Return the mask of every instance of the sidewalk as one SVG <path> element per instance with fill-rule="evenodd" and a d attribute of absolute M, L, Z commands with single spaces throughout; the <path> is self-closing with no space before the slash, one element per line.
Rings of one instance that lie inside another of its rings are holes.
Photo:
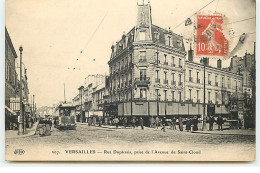
<path fill-rule="evenodd" d="M 256 131 L 254 130 L 247 130 L 243 129 L 231 130 L 227 129 L 222 131 L 215 130 L 211 131 L 207 130 L 203 131 L 199 130 L 200 131 L 194 131 L 191 133 L 205 134 L 209 134 L 224 135 L 255 135 Z"/>
<path fill-rule="evenodd" d="M 35 133 L 36 128 L 38 124 L 38 122 L 35 122 L 31 128 L 27 128 L 27 134 L 22 135 L 18 135 L 18 130 L 6 130 L 5 133 L 5 139 L 19 138 L 24 137 L 33 136 Z"/>

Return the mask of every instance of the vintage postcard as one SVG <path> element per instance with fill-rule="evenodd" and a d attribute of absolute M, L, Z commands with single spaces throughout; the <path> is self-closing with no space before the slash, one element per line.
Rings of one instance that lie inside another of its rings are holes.
<path fill-rule="evenodd" d="M 10 161 L 254 161 L 256 153 L 255 124 L 256 110 L 256 0 L 103 0 L 96 1 L 90 0 L 6 0 L 5 51 L 5 160 Z"/>

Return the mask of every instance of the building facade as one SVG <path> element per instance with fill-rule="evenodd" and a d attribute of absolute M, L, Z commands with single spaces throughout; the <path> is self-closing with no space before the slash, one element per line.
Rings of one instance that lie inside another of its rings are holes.
<path fill-rule="evenodd" d="M 110 61 L 108 61 L 110 73 L 110 86 L 109 90 L 110 94 L 109 102 L 116 102 L 134 100 L 157 100 L 160 95 L 161 99 L 166 101 L 171 100 L 173 96 L 173 92 L 177 93 L 174 98 L 183 100 L 184 96 L 183 92 L 184 88 L 183 84 L 184 78 L 184 64 L 186 54 L 182 37 L 174 33 L 169 29 L 164 29 L 152 24 L 151 7 L 149 2 L 146 4 L 138 5 L 137 25 L 127 34 L 123 34 L 122 39 L 115 45 L 111 46 L 112 52 Z"/>

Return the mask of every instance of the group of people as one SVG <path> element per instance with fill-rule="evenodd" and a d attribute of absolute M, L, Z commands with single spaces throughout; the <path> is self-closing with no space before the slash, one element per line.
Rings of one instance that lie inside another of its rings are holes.
<path fill-rule="evenodd" d="M 165 117 L 159 118 L 158 116 L 156 117 L 150 117 L 148 121 L 150 121 L 145 123 L 148 124 L 148 127 L 157 129 L 160 127 L 163 132 L 165 132 L 168 125 L 168 129 L 172 130 L 176 130 L 178 126 L 180 131 L 184 131 L 184 130 L 188 132 L 191 131 L 198 131 L 198 125 L 199 121 L 197 116 L 185 118 L 180 117 L 176 118 L 174 115 L 171 119 Z M 89 126 L 102 125 L 113 125 L 117 128 L 122 125 L 125 128 L 130 127 L 135 128 L 139 126 L 140 126 L 143 131 L 144 129 L 144 124 L 145 120 L 141 117 L 140 118 L 134 117 L 121 117 L 115 116 L 114 118 L 108 117 L 91 117 L 87 119 L 87 122 Z M 223 118 L 219 115 L 216 121 L 214 117 L 215 116 L 209 116 L 207 120 L 209 124 L 209 130 L 212 131 L 214 122 L 218 123 L 218 130 L 223 130 L 222 126 L 224 122 Z M 184 128 L 185 125 L 185 130 Z"/>
<path fill-rule="evenodd" d="M 216 121 L 215 120 L 215 119 L 213 115 L 212 115 L 208 117 L 209 129 L 209 131 L 212 131 L 213 130 L 213 126 L 214 122 L 216 122 L 218 126 L 218 130 L 221 131 L 223 131 L 223 127 L 224 121 L 222 117 L 220 116 L 219 115 Z"/>

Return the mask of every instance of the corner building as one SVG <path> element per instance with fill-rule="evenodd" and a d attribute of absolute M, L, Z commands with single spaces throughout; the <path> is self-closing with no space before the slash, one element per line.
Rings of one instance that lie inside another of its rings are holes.
<path fill-rule="evenodd" d="M 123 34 L 121 40 L 111 47 L 112 51 L 110 61 L 108 62 L 110 74 L 109 79 L 109 95 L 108 102 L 110 106 L 114 106 L 118 109 L 114 112 L 113 111 L 114 116 L 162 116 L 171 115 L 176 111 L 172 108 L 167 110 L 166 106 L 168 102 L 174 103 L 172 101 L 180 102 L 184 101 L 184 80 L 185 58 L 186 54 L 182 36 L 175 34 L 169 29 L 164 29 L 152 23 L 151 7 L 149 2 L 145 4 L 137 5 L 138 9 L 137 22 L 135 27 L 130 30 L 127 34 Z"/>

